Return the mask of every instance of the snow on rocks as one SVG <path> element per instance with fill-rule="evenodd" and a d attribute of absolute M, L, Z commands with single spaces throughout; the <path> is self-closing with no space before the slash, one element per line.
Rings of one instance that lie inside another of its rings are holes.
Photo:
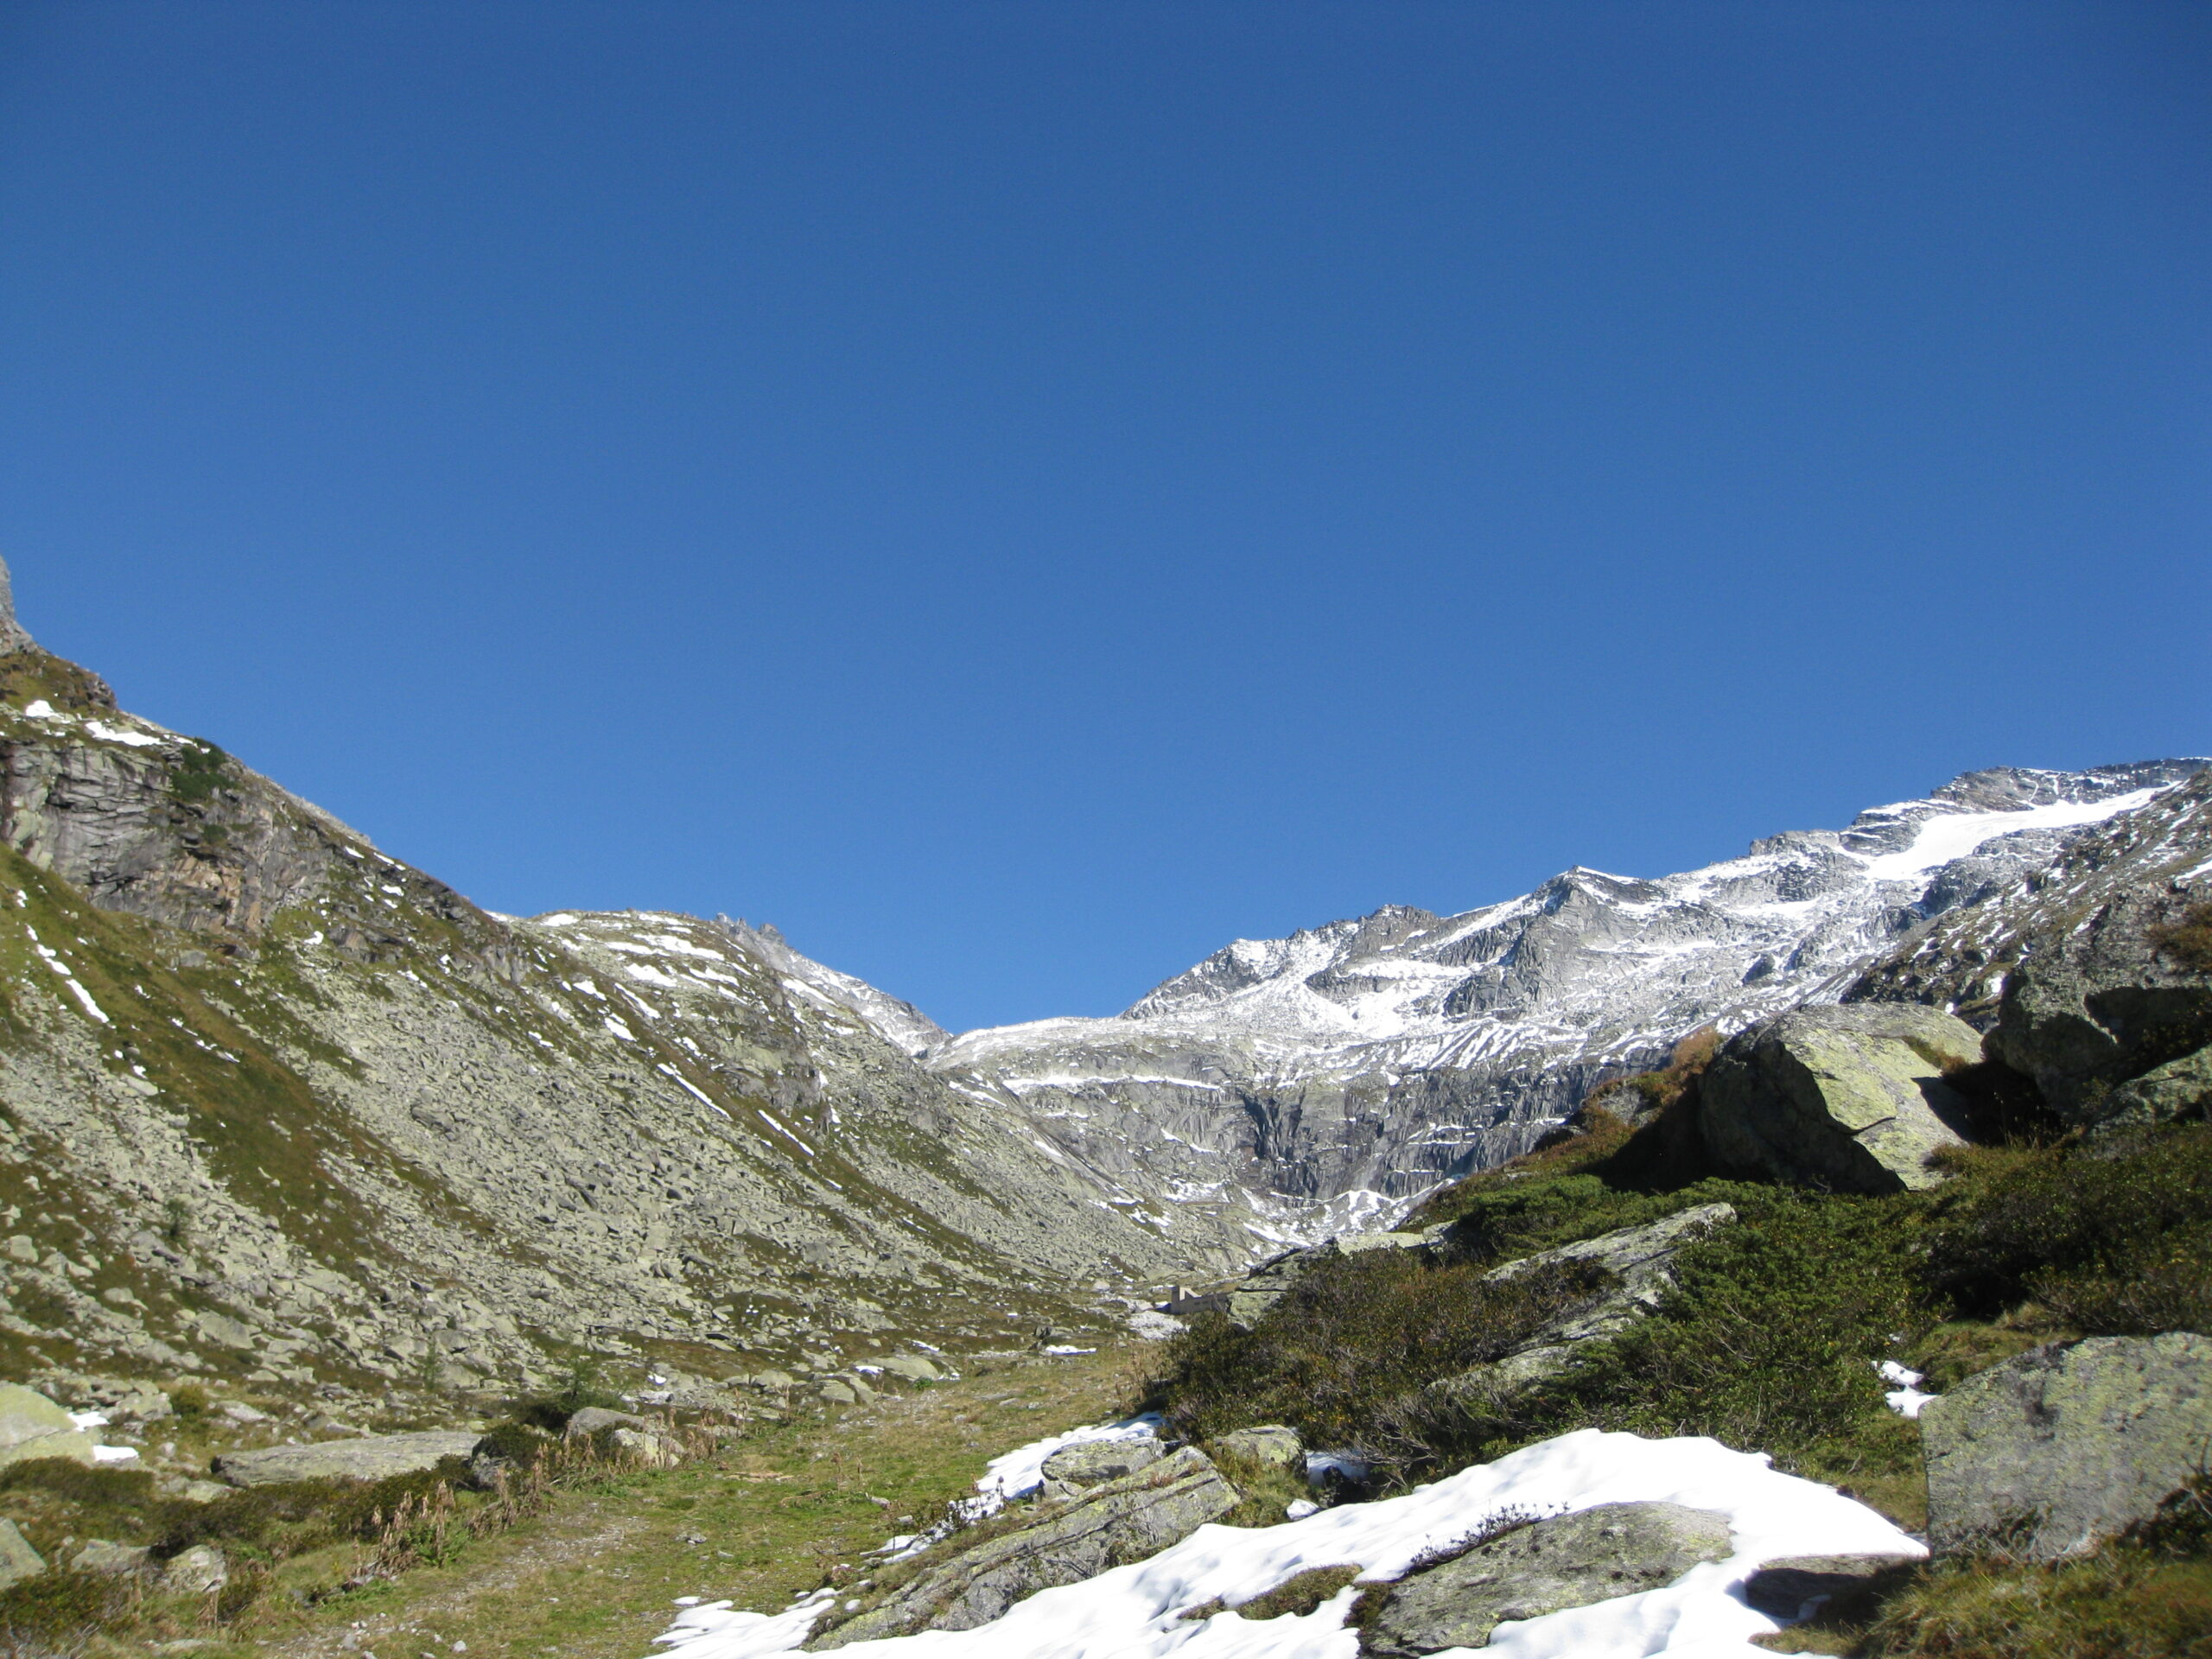
<path fill-rule="evenodd" d="M 1743 1586 L 1765 1561 L 1814 1555 L 1924 1556 L 1924 1548 L 1874 1511 L 1827 1487 L 1776 1471 L 1764 1455 L 1735 1452 L 1707 1438 L 1650 1439 L 1592 1429 L 1569 1433 L 1389 1500 L 1331 1508 L 1270 1529 L 1207 1526 L 1154 1558 L 1030 1597 L 988 1625 L 852 1645 L 852 1654 L 957 1655 L 962 1659 L 1357 1659 L 1357 1635 L 1343 1627 L 1358 1590 L 1351 1586 L 1310 1614 L 1247 1623 L 1234 1608 L 1310 1568 L 1357 1563 L 1370 1583 L 1399 1578 L 1426 1551 L 1465 1537 L 1504 1510 L 1558 1515 L 1609 1503 L 1659 1502 L 1718 1511 L 1728 1516 L 1734 1553 L 1660 1588 L 1500 1626 L 1487 1650 L 1514 1659 L 1641 1659 L 1660 1654 L 1756 1659 L 1751 1638 L 1779 1627 L 1744 1599 Z M 658 1640 L 684 1659 L 760 1659 L 798 1649 L 830 1598 L 825 1591 L 775 1615 L 735 1611 L 728 1602 L 688 1609 Z M 985 1478 L 1013 1489 L 1053 1450 L 1073 1440 L 1063 1435 L 999 1459 Z M 1181 1615 L 1217 1599 L 1230 1609 L 1198 1622 Z"/>
<path fill-rule="evenodd" d="M 1891 1408 L 1909 1418 L 1918 1418 L 1923 1407 L 1938 1396 L 1920 1390 L 1918 1385 L 1925 1380 L 1923 1374 L 1910 1370 L 1894 1361 L 1882 1361 L 1877 1367 L 1884 1381 L 1895 1385 L 1885 1395 L 1885 1401 Z"/>
<path fill-rule="evenodd" d="M 1041 1489 L 1045 1480 L 1044 1465 L 1053 1455 L 1070 1446 L 1101 1442 L 1156 1438 L 1163 1420 L 1156 1414 L 1147 1414 L 1116 1422 L 1078 1428 L 1021 1446 L 992 1461 L 975 1486 L 979 1497 L 970 1501 L 967 1518 L 973 1521 L 996 1513 L 1007 1501 L 1027 1496 Z"/>

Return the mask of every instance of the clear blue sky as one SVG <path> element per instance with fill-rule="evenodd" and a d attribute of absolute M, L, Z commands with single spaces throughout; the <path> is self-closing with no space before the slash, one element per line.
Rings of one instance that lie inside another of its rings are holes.
<path fill-rule="evenodd" d="M 0 537 L 32 630 L 110 677 L 135 710 L 215 740 L 493 908 L 658 906 L 776 921 L 800 948 L 912 999 L 952 1027 L 1116 1008 L 1219 944 L 1402 902 L 1454 910 L 1510 894 L 1572 863 L 1655 874 L 2000 763 L 2068 766 L 2212 749 L 2212 9 L 2196 3 L 73 3 L 0 6 Z"/>

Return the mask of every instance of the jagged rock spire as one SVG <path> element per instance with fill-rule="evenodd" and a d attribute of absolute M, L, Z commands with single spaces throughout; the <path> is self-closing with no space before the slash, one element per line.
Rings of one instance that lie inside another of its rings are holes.
<path fill-rule="evenodd" d="M 0 656 L 35 647 L 34 641 L 16 621 L 13 602 L 10 576 L 4 559 L 0 557 Z"/>

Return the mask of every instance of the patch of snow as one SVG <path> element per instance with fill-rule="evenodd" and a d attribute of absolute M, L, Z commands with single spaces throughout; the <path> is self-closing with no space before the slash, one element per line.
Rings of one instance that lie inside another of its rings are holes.
<path fill-rule="evenodd" d="M 125 728 L 110 726 L 94 718 L 86 722 L 86 733 L 96 739 L 136 747 L 160 747 L 162 740 L 158 737 Z"/>
<path fill-rule="evenodd" d="M 1924 1406 L 1938 1396 L 1921 1391 L 1917 1387 L 1924 1379 L 1923 1374 L 1910 1370 L 1894 1361 L 1883 1361 L 1877 1367 L 1884 1380 L 1897 1386 L 1885 1395 L 1885 1401 L 1891 1408 L 1909 1418 L 1917 1418 Z"/>
<path fill-rule="evenodd" d="M 2143 806 L 2164 791 L 2153 786 L 2099 801 L 2056 803 L 2012 812 L 1959 812 L 1938 815 L 1924 821 L 1909 848 L 1866 861 L 1868 874 L 1877 881 L 1904 880 L 1970 855 L 1989 840 L 2028 830 L 2069 828 L 2101 822 Z"/>
<path fill-rule="evenodd" d="M 135 1462 L 140 1458 L 138 1451 L 132 1447 L 95 1445 L 92 1451 L 96 1465 L 117 1465 Z"/>
<path fill-rule="evenodd" d="M 92 1428 L 110 1426 L 111 1420 L 105 1414 L 97 1411 L 69 1414 L 73 1427 L 80 1433 Z"/>
<path fill-rule="evenodd" d="M 1164 1420 L 1156 1414 L 1147 1414 L 1112 1423 L 1075 1429 L 1019 1447 L 993 1460 L 975 1486 L 979 1497 L 968 1503 L 969 1519 L 978 1519 L 995 1513 L 1009 1499 L 1018 1498 L 1039 1490 L 1043 1483 L 1042 1465 L 1054 1453 L 1068 1446 L 1088 1443 L 1156 1438 Z"/>
<path fill-rule="evenodd" d="M 539 925 L 548 927 L 558 928 L 571 925 L 580 918 L 575 913 L 557 912 L 537 918 Z"/>
<path fill-rule="evenodd" d="M 26 716 L 35 719 L 44 720 L 67 718 L 61 715 L 54 709 L 48 700 L 42 698 L 33 701 L 24 710 Z"/>
<path fill-rule="evenodd" d="M 1047 1345 L 1042 1351 L 1046 1355 L 1058 1357 L 1066 1357 L 1094 1354 L 1098 1351 L 1095 1348 L 1085 1348 L 1063 1344 Z"/>
<path fill-rule="evenodd" d="M 1825 1486 L 1773 1471 L 1766 1456 L 1734 1452 L 1707 1438 L 1651 1440 L 1594 1429 L 1569 1433 L 1385 1502 L 1338 1506 L 1266 1529 L 1208 1525 L 1153 1559 L 1033 1595 L 982 1628 L 853 1644 L 855 1659 L 867 1653 L 1002 1659 L 1349 1659 L 1357 1644 L 1343 1623 L 1357 1593 L 1351 1586 L 1310 1614 L 1247 1623 L 1233 1608 L 1313 1567 L 1355 1562 L 1369 1583 L 1400 1577 L 1423 1552 L 1463 1537 L 1505 1510 L 1564 1513 L 1612 1503 L 1661 1500 L 1727 1515 L 1736 1551 L 1727 1560 L 1699 1566 L 1669 1586 L 1501 1626 L 1485 1651 L 1507 1659 L 1643 1659 L 1663 1653 L 1707 1659 L 1758 1659 L 1751 1638 L 1780 1628 L 1739 1598 L 1742 1584 L 1762 1563 L 1788 1555 L 1881 1553 L 1921 1556 L 1925 1548 L 1872 1510 Z M 825 1603 L 818 1597 L 773 1616 L 694 1608 L 659 1639 L 692 1659 L 760 1659 L 799 1648 Z M 1232 1605 L 1196 1627 L 1181 1615 L 1217 1598 Z"/>

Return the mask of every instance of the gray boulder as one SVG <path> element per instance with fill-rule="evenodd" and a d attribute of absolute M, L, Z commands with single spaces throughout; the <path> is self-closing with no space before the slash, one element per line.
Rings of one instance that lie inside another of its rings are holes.
<path fill-rule="evenodd" d="M 1298 1431 L 1284 1426 L 1268 1425 L 1238 1430 L 1220 1437 L 1211 1443 L 1217 1453 L 1242 1458 L 1259 1465 L 1302 1470 L 1306 1450 Z"/>
<path fill-rule="evenodd" d="M 1624 1229 L 1508 1262 L 1485 1276 L 1490 1281 L 1506 1281 L 1555 1265 L 1592 1262 L 1612 1274 L 1612 1281 L 1597 1294 L 1553 1319 L 1518 1347 L 1495 1361 L 1428 1385 L 1432 1399 L 1496 1400 L 1563 1370 L 1579 1344 L 1617 1334 L 1653 1311 L 1675 1283 L 1674 1267 L 1681 1251 L 1737 1217 L 1732 1205 L 1717 1203 L 1690 1208 L 1642 1226 Z"/>
<path fill-rule="evenodd" d="M 137 1575 L 149 1570 L 150 1548 L 143 1546 L 128 1546 L 105 1540 L 93 1539 L 82 1545 L 69 1563 L 74 1572 L 107 1576 Z"/>
<path fill-rule="evenodd" d="M 1928 1481 L 1929 1543 L 1941 1554 L 1964 1551 L 1993 1541 L 2029 1560 L 2054 1560 L 2085 1553 L 2155 1515 L 2162 1503 L 2203 1470 L 2212 1439 L 2212 1338 L 2186 1332 L 2147 1338 L 2103 1338 L 2038 1348 L 1964 1381 L 1925 1407 L 1920 1415 Z"/>
<path fill-rule="evenodd" d="M 626 1429 L 635 1431 L 649 1431 L 652 1426 L 647 1420 L 639 1415 L 597 1407 L 586 1407 L 574 1413 L 565 1425 L 564 1433 L 568 1439 L 588 1438 L 607 1430 Z"/>
<path fill-rule="evenodd" d="M 930 1630 L 965 1630 L 990 1623 L 1017 1602 L 1040 1590 L 1084 1580 L 1114 1567 L 1151 1556 L 1233 1510 L 1240 1500 L 1236 1491 L 1202 1453 L 1187 1446 L 1128 1476 L 1084 1490 L 1065 1503 L 1045 1503 L 1028 1524 L 963 1548 L 957 1534 L 946 1546 L 953 1552 L 888 1592 L 882 1600 L 808 1643 L 810 1651 Z"/>
<path fill-rule="evenodd" d="M 887 1357 L 874 1362 L 887 1374 L 916 1382 L 934 1382 L 943 1379 L 944 1371 L 927 1357 L 918 1355 L 898 1354 Z"/>
<path fill-rule="evenodd" d="M 1992 1054 L 2034 1078 L 2054 1109 L 2074 1122 L 2094 1123 L 2104 1116 L 2104 1092 L 2202 1048 L 2212 1037 L 2212 976 L 2191 968 L 2160 944 L 2161 931 L 2182 922 L 2190 899 L 2164 882 L 2122 891 L 2064 930 L 2052 929 L 2007 976 L 1990 1044 Z"/>
<path fill-rule="evenodd" d="M 1451 1649 L 1484 1647 L 1498 1625 L 1662 1587 L 1702 1563 L 1724 1560 L 1733 1552 L 1729 1520 L 1720 1513 L 1662 1503 L 1605 1504 L 1535 1522 L 1479 1545 L 1449 1560 L 1410 1574 L 1389 1588 L 1381 1609 L 1363 1630 L 1360 1652 L 1381 1659 L 1411 1659 Z"/>
<path fill-rule="evenodd" d="M 481 1436 L 467 1431 L 430 1431 L 222 1454 L 213 1460 L 213 1472 L 234 1486 L 246 1487 L 316 1479 L 369 1481 L 431 1470 L 446 1458 L 469 1459 Z"/>
<path fill-rule="evenodd" d="M 46 1563 L 12 1521 L 0 1519 L 0 1591 L 46 1571 Z"/>
<path fill-rule="evenodd" d="M 1082 1490 L 1130 1476 L 1160 1461 L 1166 1452 L 1156 1437 L 1147 1436 L 1138 1439 L 1085 1442 L 1065 1447 L 1047 1459 L 1041 1466 L 1046 1496 L 1068 1498 Z"/>
<path fill-rule="evenodd" d="M 221 1552 L 210 1545 L 198 1545 L 184 1550 L 164 1563 L 160 1573 L 161 1589 L 172 1594 L 207 1594 L 220 1589 L 228 1582 L 227 1562 Z"/>
<path fill-rule="evenodd" d="M 1796 1009 L 1746 1028 L 1726 1044 L 1704 1078 L 1700 1122 L 1707 1145 L 1719 1160 L 1738 1171 L 1853 1192 L 1877 1193 L 1929 1187 L 1942 1179 L 1926 1161 L 1939 1148 L 1964 1144 L 1952 1123 L 1965 1122 L 1967 1102 L 1945 1081 L 1945 1071 L 1974 1065 L 1983 1057 L 1980 1034 L 1955 1015 L 1910 1003 L 1870 1003 Z"/>
<path fill-rule="evenodd" d="M 17 1384 L 0 1384 L 0 1466 L 41 1459 L 61 1458 L 88 1465 L 95 1462 L 93 1437 L 78 1430 L 67 1411 L 48 1397 Z"/>

